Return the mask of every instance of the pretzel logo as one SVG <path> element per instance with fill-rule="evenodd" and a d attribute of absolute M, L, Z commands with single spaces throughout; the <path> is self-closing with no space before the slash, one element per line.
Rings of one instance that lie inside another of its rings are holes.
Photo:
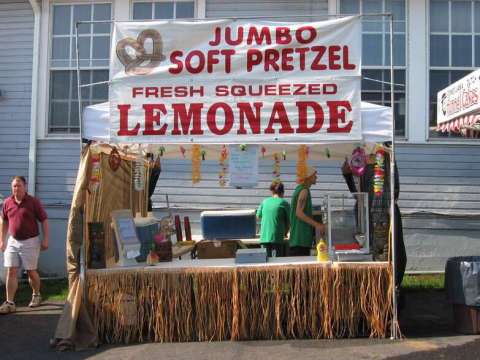
<path fill-rule="evenodd" d="M 151 73 L 155 67 L 159 65 L 161 61 L 165 60 L 165 56 L 162 54 L 163 48 L 163 44 L 161 36 L 158 31 L 151 29 L 146 29 L 140 33 L 137 39 L 130 37 L 124 38 L 117 43 L 116 50 L 117 57 L 125 67 L 125 72 L 129 75 L 146 75 Z M 147 53 L 145 47 L 145 40 L 151 39 L 153 46 L 152 53 Z M 127 51 L 127 48 L 132 48 L 135 52 L 135 56 L 130 56 Z"/>

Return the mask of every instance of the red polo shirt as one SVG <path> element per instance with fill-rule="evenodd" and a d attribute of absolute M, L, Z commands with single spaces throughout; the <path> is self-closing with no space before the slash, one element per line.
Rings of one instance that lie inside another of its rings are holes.
<path fill-rule="evenodd" d="M 3 204 L 2 217 L 4 222 L 8 220 L 8 232 L 17 240 L 25 240 L 39 235 L 39 230 L 37 221 L 43 222 L 48 217 L 39 200 L 27 194 L 18 205 L 13 195 L 7 198 Z"/>

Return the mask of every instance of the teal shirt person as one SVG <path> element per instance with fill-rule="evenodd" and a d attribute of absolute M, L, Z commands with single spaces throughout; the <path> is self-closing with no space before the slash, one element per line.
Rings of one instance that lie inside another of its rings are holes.
<path fill-rule="evenodd" d="M 310 188 L 317 180 L 317 171 L 313 168 L 308 166 L 306 171 L 302 178 L 299 177 L 297 181 L 299 184 L 296 188 L 292 196 L 290 218 L 291 227 L 289 241 L 289 256 L 306 256 L 310 255 L 310 251 L 315 239 L 315 229 L 318 229 L 321 233 L 325 233 L 325 225 L 314 220 L 312 216 L 312 204 Z"/>
<path fill-rule="evenodd" d="M 284 239 L 289 227 L 290 206 L 287 201 L 280 197 L 274 195 L 274 196 L 264 199 L 258 209 L 256 215 L 261 219 L 260 244 L 273 243 L 283 243 Z"/>
<path fill-rule="evenodd" d="M 307 248 L 311 248 L 314 241 L 314 227 L 310 224 L 300 219 L 296 214 L 299 196 L 302 190 L 306 190 L 307 195 L 303 211 L 306 216 L 312 218 L 312 205 L 310 189 L 303 184 L 299 184 L 296 188 L 292 196 L 291 205 L 292 203 L 292 210 L 290 214 L 290 220 L 291 226 L 289 242 L 289 247 L 296 247 L 298 246 Z"/>

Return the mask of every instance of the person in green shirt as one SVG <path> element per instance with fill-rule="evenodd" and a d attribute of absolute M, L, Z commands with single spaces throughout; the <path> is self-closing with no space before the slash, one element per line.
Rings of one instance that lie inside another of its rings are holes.
<path fill-rule="evenodd" d="M 325 225 L 314 220 L 312 214 L 312 203 L 310 189 L 312 185 L 316 184 L 317 178 L 317 171 L 309 165 L 304 178 L 298 180 L 299 185 L 296 188 L 292 196 L 291 204 L 290 221 L 291 226 L 289 242 L 289 256 L 309 256 L 313 244 L 315 240 L 315 229 L 318 229 L 321 233 L 325 233 Z"/>
<path fill-rule="evenodd" d="M 273 255 L 277 257 L 281 256 L 285 256 L 284 238 L 289 229 L 289 219 L 290 207 L 287 201 L 283 199 L 284 191 L 284 186 L 280 181 L 275 181 L 271 183 L 270 189 L 272 196 L 263 200 L 258 209 L 256 215 L 261 221 L 260 242 L 262 246 L 266 248 L 268 258 Z"/>

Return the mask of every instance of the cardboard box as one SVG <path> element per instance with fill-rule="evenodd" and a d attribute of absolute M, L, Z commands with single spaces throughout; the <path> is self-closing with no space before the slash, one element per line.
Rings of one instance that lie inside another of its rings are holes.
<path fill-rule="evenodd" d="M 224 240 L 220 241 L 212 240 L 205 240 L 198 242 L 196 246 L 197 256 L 198 259 L 205 259 L 228 258 L 234 258 L 238 247 L 238 242 L 233 240 Z"/>

